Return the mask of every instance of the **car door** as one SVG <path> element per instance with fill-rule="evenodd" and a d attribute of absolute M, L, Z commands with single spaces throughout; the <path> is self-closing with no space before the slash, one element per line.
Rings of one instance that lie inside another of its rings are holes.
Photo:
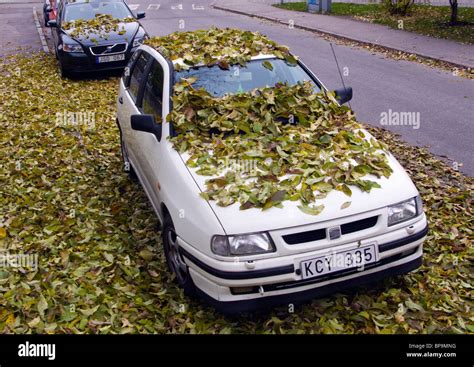
<path fill-rule="evenodd" d="M 141 103 L 141 96 L 143 92 L 145 73 L 151 60 L 150 54 L 144 51 L 137 51 L 131 59 L 130 66 L 125 72 L 121 82 L 125 84 L 120 92 L 118 99 L 119 104 L 118 109 L 118 118 L 120 123 L 122 136 L 129 159 L 137 172 L 141 177 L 143 174 L 141 164 L 137 159 L 137 149 L 136 144 L 141 144 L 135 141 L 136 137 L 131 128 L 131 116 L 140 113 Z"/>
<path fill-rule="evenodd" d="M 160 178 L 162 169 L 161 164 L 163 157 L 163 144 L 167 144 L 165 139 L 159 139 L 153 134 L 132 130 L 131 133 L 133 137 L 134 145 L 134 153 L 143 171 L 143 174 L 150 187 L 149 195 L 154 203 L 158 205 L 161 201 L 160 194 Z M 148 68 L 146 77 L 142 79 L 143 88 L 138 105 L 138 109 L 141 114 L 146 114 L 154 116 L 155 122 L 161 124 L 165 113 L 163 106 L 164 104 L 165 69 L 169 66 L 163 58 L 162 60 L 153 58 Z"/>
<path fill-rule="evenodd" d="M 56 18 L 55 19 L 57 23 L 57 27 L 51 27 L 51 35 L 55 50 L 55 52 L 57 52 L 57 48 L 60 42 L 61 24 L 61 20 L 63 16 L 62 14 L 63 12 L 64 6 L 62 1 L 60 1 L 57 6 L 56 14 Z"/>
<path fill-rule="evenodd" d="M 133 107 L 135 103 L 133 99 L 128 95 L 129 91 L 131 75 L 138 57 L 141 54 L 142 50 L 137 50 L 131 57 L 127 65 L 124 69 L 123 75 L 120 80 L 119 92 L 117 102 L 117 119 L 119 123 L 122 142 L 125 146 L 129 144 L 131 126 L 130 125 L 130 118 L 131 114 L 135 113 Z"/>

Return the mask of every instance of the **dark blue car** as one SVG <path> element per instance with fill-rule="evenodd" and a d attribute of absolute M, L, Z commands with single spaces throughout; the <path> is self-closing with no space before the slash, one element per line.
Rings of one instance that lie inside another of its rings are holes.
<path fill-rule="evenodd" d="M 135 15 L 123 0 L 63 0 L 58 3 L 57 16 L 55 20 L 51 20 L 47 23 L 51 28 L 55 52 L 59 65 L 61 76 L 65 77 L 75 73 L 119 69 L 124 68 L 135 50 L 148 36 L 138 20 L 145 16 L 145 12 L 139 12 Z M 97 28 L 102 20 L 107 27 Z M 109 27 L 112 21 L 113 27 Z"/>

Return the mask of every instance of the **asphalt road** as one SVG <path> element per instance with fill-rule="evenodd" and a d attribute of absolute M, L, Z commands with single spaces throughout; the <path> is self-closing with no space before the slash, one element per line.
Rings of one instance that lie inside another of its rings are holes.
<path fill-rule="evenodd" d="M 394 112 L 419 114 L 419 126 L 384 126 L 391 130 L 400 133 L 406 142 L 416 145 L 428 146 L 434 154 L 447 157 L 461 165 L 460 170 L 470 175 L 474 176 L 474 164 L 472 142 L 474 135 L 474 81 L 459 77 L 444 71 L 413 62 L 392 60 L 366 49 L 354 48 L 342 45 L 334 45 L 340 68 L 344 74 L 345 84 L 354 87 L 354 97 L 351 105 L 360 121 L 369 123 L 375 126 L 381 126 L 381 118 L 384 113 Z M 335 89 L 342 85 L 337 67 L 328 41 L 312 33 L 210 8 L 211 0 L 134 0 L 130 0 L 131 7 L 148 12 L 142 23 L 150 35 L 164 35 L 174 31 L 207 28 L 212 26 L 225 27 L 232 27 L 262 32 L 278 42 L 289 46 L 318 76 L 328 88 Z M 39 35 L 31 32 L 30 27 L 17 26 L 17 28 L 28 39 Z M 8 36 L 2 31 L 1 42 L 2 48 Z M 4 14 L 2 9 L 8 5 L 0 3 L 0 17 Z"/>
<path fill-rule="evenodd" d="M 35 26 L 32 9 L 34 5 L 38 9 L 42 8 L 42 3 L 34 0 L 0 0 L 0 57 L 17 52 L 20 46 L 23 51 L 39 51 L 42 49 L 38 33 Z"/>

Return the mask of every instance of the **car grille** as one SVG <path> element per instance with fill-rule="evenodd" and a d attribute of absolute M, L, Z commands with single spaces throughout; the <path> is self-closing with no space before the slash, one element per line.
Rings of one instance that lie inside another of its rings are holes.
<path fill-rule="evenodd" d="M 108 55 L 120 53 L 125 52 L 127 48 L 127 43 L 117 43 L 119 44 L 114 44 L 95 46 L 90 47 L 90 50 L 92 54 L 97 56 L 104 55 Z"/>
<path fill-rule="evenodd" d="M 326 228 L 322 228 L 320 229 L 296 233 L 282 236 L 283 240 L 288 244 L 292 245 L 321 240 L 326 238 Z M 375 226 L 379 217 L 377 216 L 367 218 L 347 223 L 341 224 L 341 233 L 342 235 L 351 233 L 367 229 Z"/>

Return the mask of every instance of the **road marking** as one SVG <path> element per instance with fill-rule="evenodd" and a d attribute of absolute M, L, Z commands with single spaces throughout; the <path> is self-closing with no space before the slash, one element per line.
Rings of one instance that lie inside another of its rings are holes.
<path fill-rule="evenodd" d="M 147 9 L 148 10 L 159 10 L 160 6 L 160 4 L 150 4 Z"/>
<path fill-rule="evenodd" d="M 130 9 L 131 10 L 137 10 L 139 8 L 140 4 L 128 4 L 128 6 Z"/>
<path fill-rule="evenodd" d="M 192 10 L 204 10 L 204 6 L 200 5 L 198 5 L 192 4 Z"/>
<path fill-rule="evenodd" d="M 49 49 L 44 36 L 41 26 L 39 22 L 36 10 L 36 7 L 33 7 L 33 15 L 35 23 L 36 28 L 39 35 L 42 46 L 44 52 L 49 53 Z"/>
<path fill-rule="evenodd" d="M 175 6 L 173 4 L 171 7 L 172 10 L 183 10 L 183 5 L 181 4 L 179 4 Z"/>

